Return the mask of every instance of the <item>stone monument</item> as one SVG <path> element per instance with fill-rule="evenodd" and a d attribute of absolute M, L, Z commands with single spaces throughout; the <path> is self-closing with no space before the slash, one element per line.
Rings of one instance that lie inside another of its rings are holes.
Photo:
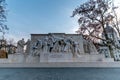
<path fill-rule="evenodd" d="M 23 37 L 22 39 L 17 42 L 17 48 L 16 52 L 19 53 L 24 53 L 24 48 L 25 42 Z"/>
<path fill-rule="evenodd" d="M 92 42 L 86 40 L 81 36 L 83 35 L 77 34 L 73 34 L 57 33 L 50 33 L 46 34 L 31 34 L 31 40 L 30 55 L 35 56 L 40 56 L 40 62 L 92 62 L 101 61 L 106 62 L 106 61 L 110 62 L 108 61 L 113 61 L 113 59 L 111 58 L 105 58 L 105 55 L 103 54 L 98 54 L 97 50 L 96 49 L 96 48 Z"/>
<path fill-rule="evenodd" d="M 9 54 L 7 59 L 2 59 L 1 58 L 0 63 L 38 63 L 51 63 L 49 62 L 55 63 L 53 62 L 57 63 L 61 62 L 63 63 L 68 62 L 66 63 L 71 64 L 71 62 L 89 62 L 114 62 L 114 59 L 109 57 L 107 57 L 103 54 L 98 53 L 96 49 L 96 48 L 93 43 L 89 41 L 84 39 L 81 34 L 74 34 L 56 33 L 50 33 L 48 34 L 31 34 L 31 40 L 29 40 L 26 42 L 25 43 L 24 39 L 18 41 L 17 45 L 17 49 L 16 53 L 20 53 L 18 54 Z M 26 46 L 27 44 L 25 52 L 24 51 L 25 44 Z M 21 54 L 21 53 L 25 53 L 26 54 Z"/>
<path fill-rule="evenodd" d="M 28 53 L 29 55 L 30 51 L 30 42 L 31 42 L 29 38 L 26 43 L 26 48 L 25 53 Z"/>

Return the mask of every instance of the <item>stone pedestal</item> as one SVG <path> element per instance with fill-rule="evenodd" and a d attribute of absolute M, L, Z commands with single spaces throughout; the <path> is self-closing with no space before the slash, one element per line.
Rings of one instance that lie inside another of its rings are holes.
<path fill-rule="evenodd" d="M 72 53 L 41 53 L 40 58 L 40 62 L 114 62 L 114 59 L 112 58 L 105 58 L 103 54 L 96 54 L 88 55 L 90 54 L 81 55 L 74 57 L 73 57 Z"/>
<path fill-rule="evenodd" d="M 25 62 L 28 63 L 39 63 L 39 58 L 41 57 L 37 56 L 33 56 L 30 55 L 26 56 L 26 58 Z"/>
<path fill-rule="evenodd" d="M 40 62 L 71 62 L 72 60 L 72 53 L 41 53 L 40 58 Z"/>
<path fill-rule="evenodd" d="M 24 63 L 25 62 L 25 58 L 23 54 L 10 54 L 9 53 L 8 58 L 4 59 L 0 59 L 0 63 Z"/>
<path fill-rule="evenodd" d="M 94 55 L 96 54 L 92 55 L 87 54 L 85 55 L 81 55 L 74 57 L 73 57 L 72 53 L 41 53 L 41 55 L 39 56 L 26 55 L 26 56 L 22 54 L 9 54 L 7 59 L 0 59 L 0 63 L 26 63 L 24 64 L 29 63 L 38 63 L 36 64 L 45 63 L 55 63 L 53 62 L 58 63 L 64 62 L 65 63 L 69 63 L 74 62 L 72 63 L 77 62 L 114 62 L 114 59 L 112 58 L 105 58 L 104 55 L 98 54 Z"/>

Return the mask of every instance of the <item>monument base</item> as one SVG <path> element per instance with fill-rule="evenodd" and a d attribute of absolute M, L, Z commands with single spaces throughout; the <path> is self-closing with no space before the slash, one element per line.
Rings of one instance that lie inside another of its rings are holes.
<path fill-rule="evenodd" d="M 57 63 L 62 62 L 68 63 L 71 62 L 75 63 L 73 62 L 114 62 L 114 59 L 112 58 L 105 58 L 104 55 L 98 54 L 94 55 L 96 54 L 88 55 L 90 54 L 82 55 L 81 55 L 73 57 L 72 53 L 43 53 L 39 56 L 26 55 L 20 54 L 9 54 L 7 59 L 0 59 L 0 63 L 39 63 L 37 64 L 42 63 L 53 63 L 51 62 L 55 63 L 53 62 Z"/>
<path fill-rule="evenodd" d="M 41 53 L 40 56 L 40 62 L 114 62 L 114 59 L 112 58 L 104 58 L 106 57 L 102 54 L 86 54 L 82 55 L 84 54 L 78 55 L 77 55 L 73 57 L 73 54 L 71 53 Z"/>

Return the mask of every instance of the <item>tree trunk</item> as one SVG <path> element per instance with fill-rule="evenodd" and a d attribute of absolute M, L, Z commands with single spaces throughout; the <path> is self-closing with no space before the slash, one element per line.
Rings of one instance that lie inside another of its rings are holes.
<path fill-rule="evenodd" d="M 101 14 L 101 17 L 102 21 L 101 22 L 103 29 L 104 36 L 106 40 L 106 44 L 109 49 L 110 53 L 110 57 L 113 58 L 114 58 L 113 51 L 111 44 L 109 41 L 109 39 L 107 33 L 105 29 L 105 25 L 103 17 L 103 14 Z M 109 46 L 109 44 L 110 44 L 110 45 Z"/>

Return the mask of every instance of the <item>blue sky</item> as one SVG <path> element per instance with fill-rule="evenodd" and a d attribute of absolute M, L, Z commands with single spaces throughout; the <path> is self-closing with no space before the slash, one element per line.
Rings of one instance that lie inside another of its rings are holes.
<path fill-rule="evenodd" d="M 70 16 L 72 15 L 72 11 L 78 6 L 82 3 L 86 1 L 83 0 L 6 0 L 7 6 L 6 6 L 8 11 L 7 16 L 7 24 L 10 29 L 9 32 L 9 37 L 11 38 L 15 38 L 17 40 L 22 38 L 30 38 L 30 34 L 33 33 L 41 33 L 58 32 L 71 33 L 75 33 L 75 29 L 76 31 L 78 27 L 77 19 L 75 18 L 71 18 Z"/>

